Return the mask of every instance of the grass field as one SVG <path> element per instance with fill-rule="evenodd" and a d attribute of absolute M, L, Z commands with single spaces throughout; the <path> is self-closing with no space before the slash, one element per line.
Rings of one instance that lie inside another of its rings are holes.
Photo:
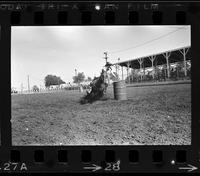
<path fill-rule="evenodd" d="M 79 100 L 85 93 L 74 91 L 65 91 L 54 93 L 45 93 L 25 95 L 12 95 L 12 139 L 13 145 L 112 145 L 187 145 L 191 145 L 191 84 L 181 84 L 177 85 L 166 85 L 156 86 L 134 87 L 127 87 L 128 100 L 122 101 L 113 100 L 113 96 L 112 87 L 108 92 L 108 100 L 104 101 L 97 101 L 92 104 L 88 104 L 80 105 Z"/>

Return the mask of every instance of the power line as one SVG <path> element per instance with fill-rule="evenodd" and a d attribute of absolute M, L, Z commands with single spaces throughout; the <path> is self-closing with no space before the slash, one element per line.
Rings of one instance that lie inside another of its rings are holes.
<path fill-rule="evenodd" d="M 179 28 L 166 34 L 159 37 L 153 39 L 145 42 L 141 44 L 128 48 L 124 49 L 111 52 L 108 53 L 112 54 L 117 53 L 129 50 L 137 48 L 152 42 L 158 40 L 167 36 L 178 31 L 182 29 L 187 29 L 184 27 L 180 28 Z"/>

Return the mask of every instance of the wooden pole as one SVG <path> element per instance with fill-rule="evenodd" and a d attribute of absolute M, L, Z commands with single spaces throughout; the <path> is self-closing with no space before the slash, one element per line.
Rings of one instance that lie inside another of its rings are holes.
<path fill-rule="evenodd" d="M 128 61 L 127 64 L 127 73 L 128 83 L 130 83 L 129 70 L 130 63 Z"/>
<path fill-rule="evenodd" d="M 133 82 L 133 75 L 134 77 L 133 72 L 133 67 L 131 63 L 131 72 L 132 84 Z"/>
<path fill-rule="evenodd" d="M 105 57 L 104 58 L 106 62 L 105 66 L 106 64 L 107 66 L 108 60 L 107 62 L 108 58 L 108 53 L 106 52 L 104 52 Z M 106 76 L 108 76 L 107 69 L 106 70 Z"/>
<path fill-rule="evenodd" d="M 118 74 L 117 69 L 117 63 L 115 66 L 116 70 L 116 74 Z"/>
<path fill-rule="evenodd" d="M 127 80 L 129 84 L 128 77 L 128 64 L 127 66 Z"/>
<path fill-rule="evenodd" d="M 167 52 L 162 55 L 165 57 L 167 66 L 167 77 L 170 78 L 170 73 L 169 62 L 169 58 L 171 54 L 170 52 Z"/>
<path fill-rule="evenodd" d="M 143 58 L 138 58 L 140 59 L 137 59 L 140 65 L 140 73 L 142 69 Z M 142 80 L 142 74 L 141 76 L 141 82 Z"/>
<path fill-rule="evenodd" d="M 189 48 L 185 49 L 187 48 L 183 48 L 183 52 L 182 50 L 179 50 L 183 56 L 184 68 L 184 72 L 185 78 L 187 75 L 187 70 L 186 59 L 186 55 L 189 50 Z"/>
<path fill-rule="evenodd" d="M 110 84 L 110 80 L 111 70 L 110 68 L 110 72 L 108 76 L 108 84 Z"/>
<path fill-rule="evenodd" d="M 23 93 L 23 83 L 21 83 L 21 93 Z"/>
<path fill-rule="evenodd" d="M 117 70 L 119 81 L 120 79 L 120 70 L 119 72 L 120 68 L 120 65 L 119 64 L 120 58 L 118 58 L 118 61 Z"/>
<path fill-rule="evenodd" d="M 29 75 L 27 76 L 28 78 L 28 91 L 30 94 L 30 86 L 29 79 Z"/>
<path fill-rule="evenodd" d="M 179 72 L 177 67 L 176 66 L 177 77 L 179 80 L 179 73 L 177 72 Z"/>
<path fill-rule="evenodd" d="M 156 57 L 157 56 L 150 56 L 149 59 L 151 60 L 153 73 L 152 76 L 154 80 L 155 77 L 155 71 L 154 64 L 153 64 Z"/>
<path fill-rule="evenodd" d="M 77 69 L 75 69 L 75 76 L 77 76 Z"/>
<path fill-rule="evenodd" d="M 187 76 L 187 72 L 186 63 L 186 52 L 184 48 L 183 50 L 184 52 L 183 56 L 184 62 L 184 72 L 185 78 Z"/>
<path fill-rule="evenodd" d="M 164 69 L 165 73 L 164 71 L 165 75 L 165 81 L 166 79 L 166 74 L 167 76 L 166 70 L 167 72 L 166 68 Z"/>
<path fill-rule="evenodd" d="M 107 52 L 104 52 L 105 57 L 103 58 L 106 60 L 106 64 L 107 64 L 108 56 L 107 57 Z"/>
<path fill-rule="evenodd" d="M 145 62 L 143 60 L 143 75 L 145 79 Z"/>
<path fill-rule="evenodd" d="M 123 66 L 121 66 L 122 74 L 122 80 L 124 80 L 123 70 Z"/>
<path fill-rule="evenodd" d="M 169 58 L 170 57 L 166 56 L 167 66 L 167 73 L 168 79 L 170 76 L 169 63 Z"/>

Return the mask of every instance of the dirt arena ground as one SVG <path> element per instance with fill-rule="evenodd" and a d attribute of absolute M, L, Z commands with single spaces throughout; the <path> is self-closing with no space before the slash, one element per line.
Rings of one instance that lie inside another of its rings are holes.
<path fill-rule="evenodd" d="M 166 85 L 156 86 L 134 87 L 127 87 L 128 100 L 122 101 L 113 100 L 113 95 L 112 88 L 109 89 L 107 97 L 110 99 L 103 101 L 98 101 L 92 104 L 88 104 L 80 105 L 79 100 L 86 92 L 81 93 L 76 91 L 66 91 L 50 93 L 44 93 L 25 95 L 12 95 L 12 139 L 13 145 L 130 145 L 191 145 L 191 84 L 181 84 L 177 85 Z"/>

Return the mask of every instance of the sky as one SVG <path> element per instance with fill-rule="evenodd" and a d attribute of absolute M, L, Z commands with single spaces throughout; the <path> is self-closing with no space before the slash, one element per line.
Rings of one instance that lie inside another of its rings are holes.
<path fill-rule="evenodd" d="M 75 69 L 79 72 L 84 72 L 85 76 L 91 76 L 89 77 L 99 76 L 101 70 L 105 64 L 104 52 L 108 52 L 108 61 L 115 64 L 120 57 L 120 61 L 124 61 L 177 48 L 191 45 L 191 31 L 190 26 L 178 26 L 172 25 L 174 26 L 41 26 L 12 26 L 11 33 L 11 86 L 14 87 L 19 91 L 22 83 L 25 90 L 27 87 L 27 80 L 29 75 L 30 86 L 36 85 L 44 87 L 44 79 L 46 75 L 51 74 L 62 77 L 60 78 L 67 83 L 73 81 L 72 77 L 75 75 Z"/>

